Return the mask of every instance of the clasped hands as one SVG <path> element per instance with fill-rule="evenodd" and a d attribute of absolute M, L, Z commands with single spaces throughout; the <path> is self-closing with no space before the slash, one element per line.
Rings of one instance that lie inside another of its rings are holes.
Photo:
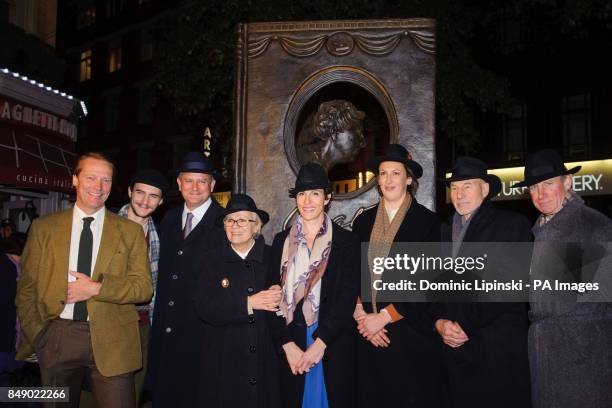
<path fill-rule="evenodd" d="M 307 373 L 313 367 L 320 362 L 323 357 L 327 345 L 318 337 L 308 348 L 304 353 L 295 342 L 290 342 L 283 345 L 283 346 L 291 371 L 294 375 Z"/>
<path fill-rule="evenodd" d="M 456 348 L 460 347 L 466 342 L 470 339 L 458 323 L 445 319 L 438 319 L 435 324 L 435 327 L 440 336 L 441 336 L 444 343 L 451 347 Z"/>
<path fill-rule="evenodd" d="M 248 301 L 251 306 L 254 310 L 277 311 L 280 303 L 281 297 L 281 287 L 278 285 L 274 285 L 267 289 L 268 290 L 263 290 L 255 294 L 248 297 Z"/>
<path fill-rule="evenodd" d="M 367 313 L 363 310 L 363 306 L 359 302 L 356 306 L 353 316 L 358 325 L 357 328 L 360 334 L 369 341 L 376 347 L 388 347 L 390 340 L 386 333 L 388 331 L 384 328 L 391 320 L 390 316 L 386 313 Z"/>
<path fill-rule="evenodd" d="M 88 275 L 74 271 L 69 271 L 69 274 L 77 279 L 68 283 L 67 296 L 67 303 L 70 304 L 87 300 L 99 294 L 101 286 L 101 283 L 93 281 Z"/>

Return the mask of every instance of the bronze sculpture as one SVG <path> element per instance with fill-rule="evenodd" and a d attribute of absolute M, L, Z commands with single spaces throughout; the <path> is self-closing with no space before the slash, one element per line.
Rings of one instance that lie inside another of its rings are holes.
<path fill-rule="evenodd" d="M 366 147 L 365 139 L 363 135 L 363 121 L 365 117 L 364 112 L 357 110 L 353 104 L 345 100 L 332 100 L 321 104 L 313 117 L 310 131 L 300 132 L 298 137 L 297 148 L 298 159 L 301 163 L 314 162 L 318 163 L 328 171 L 337 164 L 353 162 L 362 148 Z"/>

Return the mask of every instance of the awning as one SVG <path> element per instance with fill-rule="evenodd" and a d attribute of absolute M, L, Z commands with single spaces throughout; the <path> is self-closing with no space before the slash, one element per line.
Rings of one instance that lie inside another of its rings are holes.
<path fill-rule="evenodd" d="M 63 192 L 70 192 L 72 188 L 72 173 L 76 158 L 75 147 L 74 143 L 66 139 L 62 140 L 51 138 L 46 134 L 39 133 L 32 129 L 26 129 L 6 123 L 0 123 L 0 184 L 4 186 L 24 187 Z"/>

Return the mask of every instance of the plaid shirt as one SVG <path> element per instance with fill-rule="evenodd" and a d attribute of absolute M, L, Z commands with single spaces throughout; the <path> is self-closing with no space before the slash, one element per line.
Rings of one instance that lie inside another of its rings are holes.
<path fill-rule="evenodd" d="M 557 212 L 552 214 L 546 214 L 548 215 L 542 214 L 540 215 L 537 221 L 537 225 L 541 226 L 545 224 L 551 220 L 558 212 L 577 196 L 577 194 L 572 190 L 570 190 L 566 192 L 564 199 L 561 206 Z"/>
<path fill-rule="evenodd" d="M 138 305 L 136 310 L 148 310 L 150 320 L 152 323 L 153 313 L 153 308 L 155 300 L 155 291 L 157 283 L 158 269 L 158 265 L 160 253 L 160 243 L 158 234 L 154 223 L 152 217 L 148 217 L 146 225 L 147 226 L 148 244 L 148 252 L 150 264 L 151 275 L 154 292 L 153 293 L 153 297 L 150 303 L 145 305 Z M 118 215 L 127 218 L 128 216 L 128 210 L 130 205 L 129 203 L 125 205 L 118 211 Z"/>

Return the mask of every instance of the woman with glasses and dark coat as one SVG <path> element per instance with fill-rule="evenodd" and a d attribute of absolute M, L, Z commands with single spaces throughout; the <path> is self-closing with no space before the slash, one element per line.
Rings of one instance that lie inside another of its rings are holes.
<path fill-rule="evenodd" d="M 271 250 L 260 235 L 261 228 L 269 219 L 268 213 L 257 208 L 251 197 L 243 194 L 233 194 L 222 218 L 217 221 L 223 223 L 227 239 L 221 249 L 209 252 L 197 283 L 195 302 L 196 313 L 205 323 L 202 347 L 204 355 L 202 366 L 201 389 L 196 391 L 199 395 L 199 403 L 193 406 L 220 407 L 249 407 L 271 408 L 280 407 L 276 355 L 270 335 L 266 315 L 276 313 L 280 300 L 280 286 L 265 285 Z"/>
<path fill-rule="evenodd" d="M 434 322 L 428 303 L 391 303 L 376 301 L 376 294 L 372 293 L 373 302 L 357 303 L 354 315 L 361 337 L 359 344 L 360 386 L 360 407 L 411 407 L 434 408 L 443 406 L 445 398 L 445 381 L 440 343 L 434 329 Z M 360 214 L 353 223 L 353 230 L 363 242 L 368 242 L 368 262 L 377 257 L 389 257 L 393 243 L 404 242 L 440 242 L 440 222 L 437 215 L 418 203 L 415 198 L 417 179 L 422 176 L 423 168 L 412 159 L 407 150 L 402 145 L 392 144 L 387 147 L 385 154 L 370 161 L 370 170 L 376 174 L 381 198 L 376 206 Z"/>
<path fill-rule="evenodd" d="M 356 341 L 352 316 L 360 285 L 359 241 L 355 235 L 334 223 L 324 210 L 331 200 L 331 185 L 323 168 L 319 164 L 309 163 L 301 167 L 294 188 L 290 190 L 290 195 L 295 198 L 299 214 L 291 228 L 277 234 L 273 242 L 268 285 L 282 285 L 282 294 L 279 313 L 270 316 L 272 334 L 279 354 L 279 371 L 282 407 L 286 408 L 301 407 L 357 407 L 357 368 L 355 359 Z"/>

